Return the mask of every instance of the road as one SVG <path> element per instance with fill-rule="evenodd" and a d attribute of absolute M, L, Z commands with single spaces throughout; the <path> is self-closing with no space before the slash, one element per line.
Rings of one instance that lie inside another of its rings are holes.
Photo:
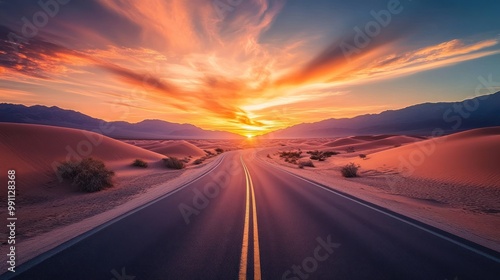
<path fill-rule="evenodd" d="M 1 275 L 1 279 L 94 279 L 136 280 L 147 279 L 277 279 L 455 279 L 500 279 L 500 254 L 391 212 L 304 180 L 254 158 L 254 150 L 226 152 L 214 168 L 203 176 L 154 202 L 134 211 L 19 267 L 17 272 Z"/>

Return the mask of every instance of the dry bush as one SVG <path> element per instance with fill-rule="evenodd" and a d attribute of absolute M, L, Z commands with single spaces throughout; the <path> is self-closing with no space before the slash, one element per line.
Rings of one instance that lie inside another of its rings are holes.
<path fill-rule="evenodd" d="M 353 163 L 350 163 L 341 168 L 341 171 L 342 176 L 348 178 L 357 177 L 358 175 L 357 173 L 360 166 Z"/>
<path fill-rule="evenodd" d="M 181 160 L 175 157 L 170 157 L 169 158 L 165 158 L 161 159 L 163 160 L 166 167 L 174 169 L 182 169 L 185 167 L 185 163 Z"/>
<path fill-rule="evenodd" d="M 202 157 L 197 159 L 193 162 L 193 164 L 198 165 L 204 162 L 205 158 L 206 157 Z"/>
<path fill-rule="evenodd" d="M 298 165 L 300 167 L 298 168 L 311 167 L 315 167 L 315 166 L 311 160 L 302 160 L 304 161 L 300 161 Z"/>
<path fill-rule="evenodd" d="M 79 162 L 63 162 L 58 167 L 58 171 L 64 179 L 71 180 L 73 185 L 76 185 L 79 190 L 86 192 L 96 192 L 113 186 L 112 180 L 112 176 L 114 176 L 114 172 L 107 169 L 104 163 L 100 160 L 90 158 L 86 158 Z"/>
<path fill-rule="evenodd" d="M 148 167 L 148 163 L 141 159 L 135 159 L 132 164 L 132 166 L 144 168 L 147 168 Z"/>
<path fill-rule="evenodd" d="M 307 151 L 306 153 L 311 155 L 310 158 L 312 160 L 325 161 L 327 157 L 328 158 L 331 157 L 331 156 L 339 154 L 339 152 L 333 151 L 320 151 L 316 150 L 314 151 Z"/>

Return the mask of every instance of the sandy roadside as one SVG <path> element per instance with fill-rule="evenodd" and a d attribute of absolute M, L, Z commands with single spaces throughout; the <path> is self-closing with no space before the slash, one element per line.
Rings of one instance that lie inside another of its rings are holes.
<path fill-rule="evenodd" d="M 362 174 L 362 177 L 346 179 L 341 176 L 337 166 L 318 170 L 314 168 L 299 169 L 296 165 L 286 163 L 274 154 L 279 148 L 264 148 L 256 152 L 257 159 L 295 174 L 348 194 L 435 227 L 489 248 L 500 252 L 500 214 L 474 211 L 464 205 L 435 203 L 438 199 L 434 200 L 431 193 L 426 199 L 420 199 L 387 187 L 387 181 L 385 177 L 378 174 Z M 417 186 L 424 186 L 427 182 L 410 178 L 404 182 Z M 331 157 L 330 161 L 337 160 Z M 346 160 L 340 159 L 341 163 Z M 271 158 L 267 157 L 270 153 Z"/>
<path fill-rule="evenodd" d="M 130 192 L 123 192 L 118 195 L 110 196 L 104 196 L 101 194 L 94 194 L 94 196 L 100 196 L 100 203 L 104 203 L 108 207 L 100 207 L 94 211 L 90 211 L 86 208 L 86 217 L 80 216 L 74 216 L 67 220 L 62 224 L 51 224 L 52 228 L 43 228 L 35 235 L 30 237 L 26 236 L 17 240 L 16 249 L 17 254 L 16 267 L 44 253 L 49 251 L 66 242 L 85 233 L 122 216 L 131 211 L 147 204 L 173 191 L 200 176 L 215 166 L 223 159 L 224 155 L 206 160 L 206 163 L 186 170 L 165 172 L 165 170 L 159 170 L 148 172 L 143 176 L 137 177 L 135 172 L 132 178 L 123 177 L 121 180 L 126 183 L 121 188 L 125 190 L 130 186 L 140 184 L 140 187 L 134 189 Z M 0 261 L 0 271 L 5 272 L 7 268 L 6 255 L 2 254 Z M 67 209 L 75 207 L 68 203 L 63 203 L 62 207 Z M 0 245 L 2 252 L 7 252 L 7 245 Z M 63 211 L 59 206 L 58 212 Z"/>

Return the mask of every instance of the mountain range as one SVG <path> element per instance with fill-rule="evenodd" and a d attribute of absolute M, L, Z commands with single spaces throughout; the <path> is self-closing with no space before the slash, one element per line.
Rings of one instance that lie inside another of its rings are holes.
<path fill-rule="evenodd" d="M 62 109 L 56 106 L 50 107 L 38 105 L 28 107 L 23 105 L 2 103 L 0 106 L 0 122 L 23 123 L 57 126 L 93 131 L 110 137 L 124 139 L 224 139 L 243 138 L 242 136 L 228 132 L 205 130 L 190 124 L 181 124 L 168 122 L 160 120 L 146 120 L 136 123 L 131 123 L 123 121 L 107 122 L 103 120 L 91 117 L 76 111 Z"/>
<path fill-rule="evenodd" d="M 324 138 L 360 135 L 389 134 L 424 135 L 432 135 L 436 131 L 446 134 L 476 128 L 495 126 L 500 126 L 500 92 L 493 94 L 481 96 L 457 102 L 424 103 L 396 110 L 390 110 L 377 114 L 370 114 L 358 116 L 353 118 L 329 119 L 313 123 L 303 123 L 269 133 L 258 137 L 263 138 Z M 62 109 L 58 107 L 49 107 L 38 105 L 28 107 L 23 105 L 2 103 L 0 107 L 0 122 L 27 123 L 66 127 L 94 131 L 114 138 L 129 139 L 217 139 L 242 138 L 242 136 L 228 132 L 205 130 L 190 124 L 181 124 L 168 122 L 161 120 L 146 120 L 136 123 L 130 123 L 123 121 L 107 122 L 103 120 L 91 117 L 76 111 Z"/>
<path fill-rule="evenodd" d="M 432 135 L 434 130 L 446 134 L 477 128 L 495 126 L 500 126 L 500 92 L 492 94 L 481 96 L 457 102 L 424 103 L 396 110 L 390 110 L 377 114 L 370 114 L 358 116 L 353 118 L 329 119 L 313 123 L 303 123 L 279 130 L 260 136 L 264 138 L 318 138 L 341 137 L 359 135 L 388 134 L 425 135 Z"/>

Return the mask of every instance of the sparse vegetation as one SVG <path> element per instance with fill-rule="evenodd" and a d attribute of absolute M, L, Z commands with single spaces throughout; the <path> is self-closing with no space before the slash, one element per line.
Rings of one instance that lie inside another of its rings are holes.
<path fill-rule="evenodd" d="M 283 151 L 279 153 L 279 156 L 283 158 L 300 158 L 300 157 L 302 153 L 301 151 Z"/>
<path fill-rule="evenodd" d="M 354 153 L 355 152 L 355 148 L 353 147 L 349 147 L 345 150 L 347 154 L 348 153 Z"/>
<path fill-rule="evenodd" d="M 132 166 L 144 168 L 147 168 L 148 167 L 148 163 L 141 159 L 135 159 L 132 164 Z"/>
<path fill-rule="evenodd" d="M 208 150 L 204 150 L 205 153 L 209 156 L 214 156 L 215 155 L 212 151 Z"/>
<path fill-rule="evenodd" d="M 77 174 L 80 162 L 69 161 L 65 161 L 67 162 L 63 162 L 57 167 L 57 171 L 62 178 L 68 180 L 72 180 Z"/>
<path fill-rule="evenodd" d="M 293 164 L 297 164 L 297 162 L 300 158 L 302 153 L 302 151 L 298 150 L 300 151 L 285 151 L 279 152 L 279 157 L 285 160 L 285 162 L 287 162 Z"/>
<path fill-rule="evenodd" d="M 367 155 L 365 154 L 359 154 L 359 157 L 362 159 L 366 159 L 367 157 Z"/>
<path fill-rule="evenodd" d="M 174 169 L 182 169 L 185 167 L 185 163 L 181 160 L 175 157 L 171 157 L 167 158 L 164 158 L 162 159 L 166 167 Z"/>
<path fill-rule="evenodd" d="M 320 151 L 316 150 L 314 151 L 307 151 L 306 153 L 311 155 L 310 158 L 312 160 L 325 161 L 326 159 L 327 158 L 340 153 L 333 151 Z"/>
<path fill-rule="evenodd" d="M 267 153 L 267 158 L 271 158 L 270 159 L 272 158 L 269 153 L 268 155 Z"/>
<path fill-rule="evenodd" d="M 198 165 L 202 163 L 203 163 L 206 158 L 204 157 L 203 157 L 196 159 L 193 163 L 193 164 Z"/>
<path fill-rule="evenodd" d="M 217 152 L 217 154 L 220 154 L 224 152 L 225 151 L 221 148 L 217 148 L 216 147 L 215 152 Z"/>
<path fill-rule="evenodd" d="M 305 167 L 315 167 L 315 166 L 311 160 L 302 160 L 304 161 L 300 161 L 298 165 L 301 169 Z"/>
<path fill-rule="evenodd" d="M 113 186 L 112 180 L 112 176 L 114 176 L 114 172 L 107 169 L 104 163 L 100 160 L 90 158 L 86 158 L 79 162 L 71 162 L 69 161 L 61 163 L 58 167 L 58 171 L 64 179 L 68 180 L 80 190 L 86 192 L 96 192 Z"/>
<path fill-rule="evenodd" d="M 353 163 L 350 163 L 341 168 L 341 170 L 340 170 L 343 177 L 350 178 L 359 176 L 358 175 L 358 170 L 360 167 L 360 166 Z"/>

